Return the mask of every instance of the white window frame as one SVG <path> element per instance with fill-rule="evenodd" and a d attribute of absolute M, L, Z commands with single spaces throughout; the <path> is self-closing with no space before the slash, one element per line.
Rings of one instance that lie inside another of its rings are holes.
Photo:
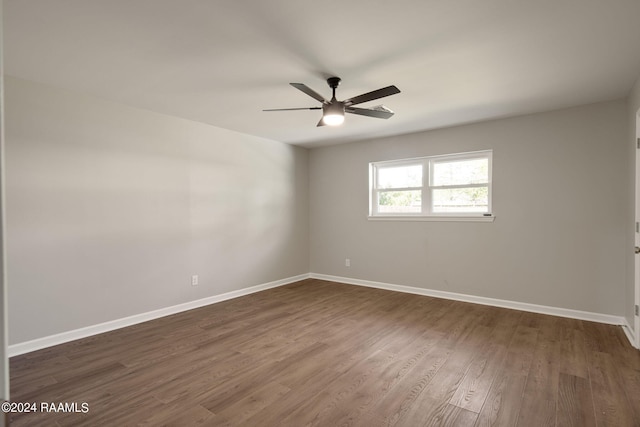
<path fill-rule="evenodd" d="M 495 218 L 492 212 L 492 150 L 483 150 L 481 151 L 449 154 L 415 158 L 375 162 L 369 163 L 369 220 L 375 220 L 454 221 L 475 221 L 492 222 Z M 488 187 L 488 213 L 466 212 L 442 212 L 432 212 L 432 192 L 438 189 L 459 188 L 482 187 Z M 434 165 L 440 163 L 474 159 L 488 159 L 488 182 L 484 184 L 471 184 L 436 186 L 432 186 Z M 388 191 L 406 191 L 409 190 L 420 190 L 422 194 L 421 213 L 382 213 L 377 211 L 379 194 Z M 410 166 L 412 165 L 421 165 L 423 169 L 421 186 L 404 188 L 380 189 L 377 185 L 378 169 L 392 167 Z"/>

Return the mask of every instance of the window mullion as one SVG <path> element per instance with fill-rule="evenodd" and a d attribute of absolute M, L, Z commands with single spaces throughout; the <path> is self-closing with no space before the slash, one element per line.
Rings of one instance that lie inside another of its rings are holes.
<path fill-rule="evenodd" d="M 447 189 L 468 188 L 476 188 L 487 187 L 490 185 L 487 183 L 484 183 L 480 184 L 466 184 L 450 185 L 432 186 L 429 188 L 434 189 Z"/>
<path fill-rule="evenodd" d="M 410 191 L 421 190 L 423 186 L 417 186 L 415 187 L 402 187 L 382 188 L 378 188 L 377 191 L 382 192 L 391 192 L 406 191 Z"/>
<path fill-rule="evenodd" d="M 431 194 L 430 183 L 432 179 L 431 161 L 427 160 L 423 162 L 423 179 L 422 202 L 422 208 L 423 214 L 427 215 L 431 215 L 431 200 L 432 196 Z"/>

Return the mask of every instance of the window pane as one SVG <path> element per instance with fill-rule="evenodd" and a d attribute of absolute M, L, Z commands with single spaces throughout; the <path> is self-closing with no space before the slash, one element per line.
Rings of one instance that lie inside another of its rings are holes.
<path fill-rule="evenodd" d="M 443 162 L 433 162 L 433 181 L 431 185 L 436 186 L 458 185 L 471 184 L 481 184 L 488 183 L 488 159 L 476 159 L 455 161 Z"/>
<path fill-rule="evenodd" d="M 378 167 L 378 188 L 397 188 L 420 187 L 422 186 L 422 165 L 407 165 L 409 166 L 389 167 Z"/>
<path fill-rule="evenodd" d="M 433 213 L 484 213 L 488 212 L 488 187 L 473 187 L 471 188 L 439 189 L 434 189 L 432 193 L 433 199 Z"/>
<path fill-rule="evenodd" d="M 420 213 L 422 204 L 421 199 L 421 190 L 411 190 L 407 191 L 384 191 L 378 193 L 378 213 Z"/>

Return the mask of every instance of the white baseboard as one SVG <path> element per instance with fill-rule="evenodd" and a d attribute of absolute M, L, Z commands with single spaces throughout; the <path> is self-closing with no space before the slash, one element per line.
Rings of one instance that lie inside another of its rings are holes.
<path fill-rule="evenodd" d="M 545 306 L 513 301 L 482 297 L 464 294 L 420 288 L 365 280 L 342 277 L 314 273 L 310 273 L 310 278 L 355 285 L 382 289 L 407 293 L 486 305 L 537 313 L 590 321 L 608 324 L 618 325 L 622 325 L 626 322 L 623 317 L 556 307 Z"/>
<path fill-rule="evenodd" d="M 11 357 L 60 344 L 91 336 L 151 320 L 189 310 L 273 288 L 296 282 L 311 277 L 308 273 L 230 292 L 180 304 L 107 322 L 28 341 L 8 346 L 8 355 Z"/>
<path fill-rule="evenodd" d="M 243 296 L 310 278 L 414 294 L 518 310 L 616 325 L 621 326 L 626 336 L 635 348 L 639 348 L 640 343 L 636 343 L 632 329 L 624 317 L 518 302 L 414 287 L 336 276 L 312 273 L 307 273 L 218 295 L 119 319 L 12 345 L 8 346 L 8 355 L 11 357 L 125 327 L 223 301 Z"/>
<path fill-rule="evenodd" d="M 640 349 L 640 342 L 635 336 L 633 329 L 629 324 L 626 318 L 624 318 L 624 322 L 623 323 L 622 328 L 624 332 L 631 344 L 631 345 L 637 349 Z"/>

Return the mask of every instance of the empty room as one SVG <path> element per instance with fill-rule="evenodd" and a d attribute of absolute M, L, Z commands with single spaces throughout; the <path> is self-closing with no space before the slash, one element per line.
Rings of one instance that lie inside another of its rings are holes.
<path fill-rule="evenodd" d="M 43 0 L 1 1 L 0 228 L 2 426 L 535 426 L 640 426 L 640 32 L 639 0 L 527 2 L 522 0 L 396 1 Z"/>

